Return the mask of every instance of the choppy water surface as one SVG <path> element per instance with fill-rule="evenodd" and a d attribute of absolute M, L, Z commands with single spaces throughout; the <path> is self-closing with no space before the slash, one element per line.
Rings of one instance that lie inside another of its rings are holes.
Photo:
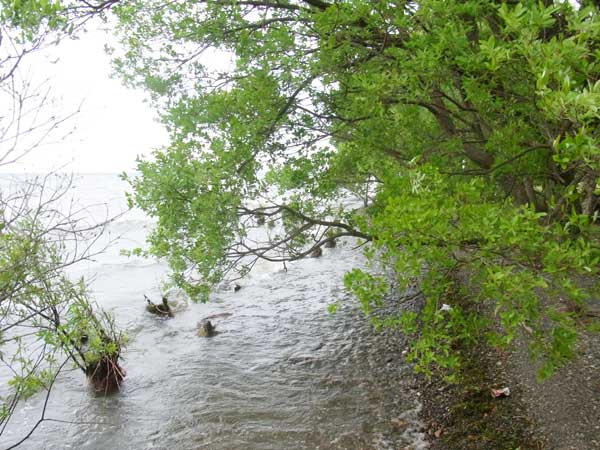
<path fill-rule="evenodd" d="M 241 291 L 223 290 L 215 293 L 210 304 L 190 304 L 183 296 L 173 292 L 170 299 L 178 304 L 175 319 L 164 320 L 145 313 L 143 293 L 159 301 L 159 286 L 167 271 L 163 263 L 120 257 L 116 248 L 77 271 L 95 275 L 93 290 L 98 303 L 113 311 L 120 326 L 126 329 L 131 340 L 124 354 L 127 376 L 121 392 L 108 398 L 90 396 L 83 375 L 76 371 L 65 372 L 53 390 L 46 416 L 66 422 L 46 422 L 19 448 L 30 449 L 266 449 L 423 449 L 416 419 L 418 403 L 410 386 L 410 369 L 402 364 L 403 340 L 397 335 L 376 333 L 369 328 L 342 286 L 342 273 L 362 263 L 361 255 L 347 246 L 327 250 L 322 258 L 298 261 L 283 272 L 280 266 L 264 266 L 241 284 Z M 4 448 L 24 434 L 37 419 L 45 396 L 40 395 L 28 401 L 15 417 L 11 431 L 0 437 L 0 448 Z M 142 241 L 149 223 L 138 214 L 127 216 L 113 225 L 113 236 L 123 235 L 119 247 L 128 247 Z M 226 312 L 232 315 L 214 320 L 220 333 L 210 339 L 195 336 L 195 324 L 206 316 Z M 101 194 L 92 187 L 110 185 L 115 192 L 122 187 L 112 178 L 87 176 L 84 182 L 89 200 Z M 336 299 L 343 305 L 336 314 L 329 314 L 326 307 Z"/>

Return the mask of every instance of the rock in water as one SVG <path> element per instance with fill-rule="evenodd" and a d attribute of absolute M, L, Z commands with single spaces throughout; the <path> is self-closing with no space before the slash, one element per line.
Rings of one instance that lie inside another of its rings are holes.
<path fill-rule="evenodd" d="M 216 331 L 214 326 L 211 322 L 210 320 L 204 320 L 198 324 L 198 326 L 196 334 L 201 337 L 211 337 L 215 335 Z"/>
<path fill-rule="evenodd" d="M 331 240 L 326 241 L 324 245 L 327 248 L 335 248 L 337 244 L 335 239 L 331 239 Z"/>

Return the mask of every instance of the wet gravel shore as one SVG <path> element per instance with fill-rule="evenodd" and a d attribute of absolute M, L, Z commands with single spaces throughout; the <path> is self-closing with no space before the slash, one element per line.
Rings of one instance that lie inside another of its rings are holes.
<path fill-rule="evenodd" d="M 536 380 L 537 364 L 530 359 L 525 338 L 519 339 L 510 351 L 499 352 L 482 345 L 464 352 L 466 362 L 461 383 L 450 386 L 438 376 L 431 379 L 418 378 L 416 385 L 420 392 L 423 406 L 420 415 L 425 427 L 426 436 L 431 450 L 600 450 L 600 334 L 590 319 L 579 324 L 585 331 L 581 334 L 577 349 L 577 358 L 555 373 L 553 377 L 543 382 Z M 510 387 L 510 397 L 493 398 L 490 393 L 491 388 Z"/>

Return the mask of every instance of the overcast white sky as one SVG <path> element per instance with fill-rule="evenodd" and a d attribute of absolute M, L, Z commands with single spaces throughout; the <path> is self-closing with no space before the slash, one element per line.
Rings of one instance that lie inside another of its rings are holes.
<path fill-rule="evenodd" d="M 103 31 L 82 32 L 79 40 L 63 41 L 57 46 L 42 53 L 34 55 L 27 61 L 35 78 L 41 80 L 48 78 L 60 114 L 67 115 L 76 110 L 81 103 L 81 111 L 61 128 L 62 134 L 74 127 L 74 132 L 63 141 L 40 147 L 16 163 L 0 168 L 4 172 L 47 172 L 53 170 L 81 173 L 118 172 L 134 169 L 136 156 L 150 153 L 152 149 L 168 143 L 166 132 L 156 120 L 156 115 L 149 105 L 143 102 L 144 94 L 124 87 L 119 80 L 110 78 L 110 60 L 103 50 L 107 38 Z"/>

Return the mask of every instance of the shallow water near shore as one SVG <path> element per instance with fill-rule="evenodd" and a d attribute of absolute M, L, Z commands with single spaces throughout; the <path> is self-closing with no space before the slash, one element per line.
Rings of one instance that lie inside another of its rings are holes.
<path fill-rule="evenodd" d="M 411 369 L 403 363 L 404 340 L 395 333 L 380 334 L 371 329 L 342 285 L 343 272 L 364 263 L 361 254 L 349 244 L 326 250 L 322 258 L 302 260 L 288 266 L 287 272 L 279 265 L 265 264 L 239 283 L 242 287 L 237 293 L 226 287 L 215 292 L 208 304 L 192 304 L 178 291 L 170 291 L 169 300 L 174 304 L 175 318 L 161 319 L 145 313 L 143 293 L 157 301 L 168 269 L 162 262 L 119 256 L 119 249 L 141 245 L 151 223 L 140 212 L 132 212 L 110 225 L 111 239 L 119 237 L 117 244 L 94 260 L 73 269 L 73 275 L 93 276 L 92 291 L 98 303 L 115 314 L 118 325 L 125 329 L 131 339 L 123 355 L 127 376 L 119 393 L 106 398 L 92 396 L 81 373 L 74 370 L 63 373 L 52 391 L 46 416 L 57 421 L 45 421 L 19 449 L 274 449 L 425 449 L 417 418 L 419 403 L 411 386 Z M 108 193 L 112 214 L 125 205 L 120 193 L 126 187 L 112 175 L 87 175 L 79 178 L 80 202 L 99 205 Z M 39 395 L 24 403 L 7 430 L 0 438 L 0 449 L 22 438 L 39 418 L 45 395 Z M 223 313 L 231 315 L 214 319 L 219 334 L 209 339 L 195 336 L 196 323 L 204 317 Z M 341 306 L 335 314 L 327 313 L 328 304 L 338 301 Z"/>

